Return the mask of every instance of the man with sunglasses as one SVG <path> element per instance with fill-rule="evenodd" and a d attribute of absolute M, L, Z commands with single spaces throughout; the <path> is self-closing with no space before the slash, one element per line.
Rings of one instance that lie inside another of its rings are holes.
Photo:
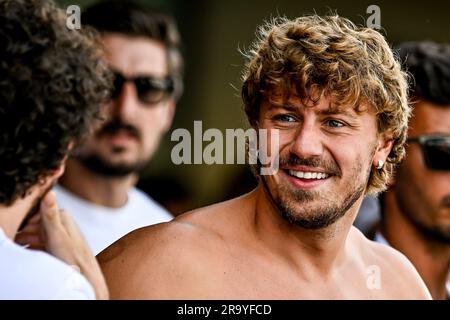
<path fill-rule="evenodd" d="M 450 46 L 428 42 L 404 43 L 399 49 L 400 57 L 406 64 L 406 69 L 412 74 L 414 81 L 411 86 L 410 97 L 414 110 L 409 125 L 409 136 L 405 159 L 398 168 L 395 180 L 390 188 L 381 198 L 381 221 L 368 236 L 379 242 L 390 245 L 405 254 L 415 266 L 435 299 L 445 299 L 450 297 L 449 292 L 448 279 L 450 267 Z"/>
<path fill-rule="evenodd" d="M 75 150 L 67 162 L 67 170 L 56 189 L 59 205 L 74 213 L 74 217 L 85 235 L 94 253 L 97 254 L 119 238 L 138 228 L 170 220 L 172 216 L 152 199 L 133 186 L 137 180 L 137 173 L 143 169 L 157 149 L 162 135 L 170 128 L 175 109 L 176 99 L 181 95 L 181 61 L 178 32 L 172 19 L 164 14 L 149 10 L 129 1 L 104 1 L 87 8 L 82 15 L 82 26 L 92 26 L 101 33 L 104 46 L 105 56 L 114 74 L 114 87 L 110 102 L 105 105 L 103 111 L 104 120 L 98 129 L 94 131 L 81 147 Z"/>

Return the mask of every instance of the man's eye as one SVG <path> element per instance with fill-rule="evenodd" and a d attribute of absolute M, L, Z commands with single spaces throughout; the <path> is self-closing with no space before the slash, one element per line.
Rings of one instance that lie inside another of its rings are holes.
<path fill-rule="evenodd" d="M 276 115 L 274 118 L 274 120 L 284 122 L 295 122 L 296 120 L 296 118 L 292 116 L 286 114 L 282 114 L 280 115 Z"/>
<path fill-rule="evenodd" d="M 326 124 L 330 127 L 335 128 L 339 128 L 344 126 L 346 125 L 342 122 L 337 120 L 330 120 L 326 121 Z"/>

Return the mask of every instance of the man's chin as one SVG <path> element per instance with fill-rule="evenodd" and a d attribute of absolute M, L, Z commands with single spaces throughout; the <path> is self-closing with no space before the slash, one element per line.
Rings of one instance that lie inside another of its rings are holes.
<path fill-rule="evenodd" d="M 429 239 L 435 242 L 447 245 L 450 245 L 450 226 L 447 224 L 439 223 L 441 224 L 428 225 L 428 224 L 416 221 L 413 221 L 416 226 L 417 227 L 421 230 L 422 234 L 426 236 Z"/>
<path fill-rule="evenodd" d="M 364 190 L 362 185 L 353 192 L 349 192 L 345 198 L 341 199 L 334 193 L 328 193 L 323 191 L 311 190 L 296 190 L 288 189 L 280 190 L 280 194 L 284 193 L 284 197 L 280 198 L 274 200 L 283 218 L 292 224 L 307 229 L 317 230 L 325 228 L 333 224 L 343 217 L 363 194 Z"/>
<path fill-rule="evenodd" d="M 341 218 L 346 213 L 340 212 L 335 208 L 323 207 L 318 205 L 314 202 L 309 202 L 308 200 L 307 205 L 301 205 L 299 202 L 294 205 L 288 205 L 288 206 L 278 203 L 279 210 L 283 218 L 291 224 L 295 225 L 304 229 L 317 230 L 325 228 L 331 225 Z"/>

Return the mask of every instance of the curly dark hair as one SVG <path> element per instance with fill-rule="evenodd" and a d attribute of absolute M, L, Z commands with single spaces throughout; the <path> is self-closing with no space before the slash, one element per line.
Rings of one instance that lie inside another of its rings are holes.
<path fill-rule="evenodd" d="M 36 185 L 40 179 L 47 177 L 51 172 L 59 167 L 63 158 L 67 155 L 69 143 L 78 142 L 89 129 L 93 119 L 98 116 L 101 105 L 107 100 L 111 82 L 110 72 L 101 58 L 101 51 L 98 45 L 98 36 L 88 29 L 70 31 L 67 27 L 65 12 L 57 8 L 52 1 L 42 0 L 0 0 L 0 182 L 0 204 L 10 205 L 21 197 L 25 197 L 32 186 Z"/>
<path fill-rule="evenodd" d="M 422 42 L 408 42 L 401 44 L 398 48 L 399 56 L 404 63 L 405 67 L 412 76 L 412 82 L 410 86 L 410 95 L 413 101 L 418 98 L 422 98 L 438 105 L 445 106 L 450 105 L 450 45 L 437 43 L 428 41 Z"/>
<path fill-rule="evenodd" d="M 167 52 L 168 66 L 170 74 L 173 77 L 175 86 L 174 94 L 177 99 L 182 95 L 183 89 L 183 60 L 180 48 L 181 44 L 180 37 L 177 26 L 174 19 L 168 14 L 160 11 L 154 8 L 149 8 L 133 0 L 103 0 L 92 5 L 84 10 L 82 14 L 82 24 L 90 26 L 103 33 L 117 33 L 132 37 L 145 37 L 160 42 L 165 45 Z"/>

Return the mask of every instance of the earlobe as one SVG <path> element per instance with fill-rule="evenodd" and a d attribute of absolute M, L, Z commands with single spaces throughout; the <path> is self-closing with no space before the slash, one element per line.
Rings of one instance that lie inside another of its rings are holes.
<path fill-rule="evenodd" d="M 65 162 L 64 165 L 63 163 L 57 171 L 55 175 L 55 178 L 59 178 L 64 174 L 65 170 Z"/>
<path fill-rule="evenodd" d="M 391 152 L 394 140 L 393 139 L 391 135 L 383 134 L 380 138 L 378 146 L 373 159 L 373 164 L 376 169 L 381 170 L 386 162 L 390 152 Z"/>
<path fill-rule="evenodd" d="M 66 155 L 61 161 L 60 167 L 56 169 L 51 171 L 51 177 L 49 177 L 53 179 L 57 179 L 59 178 L 64 174 L 65 170 L 66 162 L 68 158 L 68 155 Z"/>
<path fill-rule="evenodd" d="M 57 179 L 61 177 L 64 173 L 65 169 L 65 163 L 63 163 L 59 168 L 51 171 L 50 179 Z"/>
<path fill-rule="evenodd" d="M 38 183 L 39 188 L 48 188 L 51 184 L 56 183 L 59 178 L 64 174 L 65 168 L 65 162 L 66 158 L 64 158 L 59 168 L 50 171 L 48 176 L 44 178 L 39 180 Z"/>
<path fill-rule="evenodd" d="M 54 178 L 58 179 L 59 178 L 64 174 L 67 160 L 68 159 L 68 155 L 66 154 L 62 160 L 59 168 L 55 170 L 54 175 L 53 173 Z M 71 142 L 70 146 L 69 147 L 69 151 L 73 149 L 74 143 Z"/>

